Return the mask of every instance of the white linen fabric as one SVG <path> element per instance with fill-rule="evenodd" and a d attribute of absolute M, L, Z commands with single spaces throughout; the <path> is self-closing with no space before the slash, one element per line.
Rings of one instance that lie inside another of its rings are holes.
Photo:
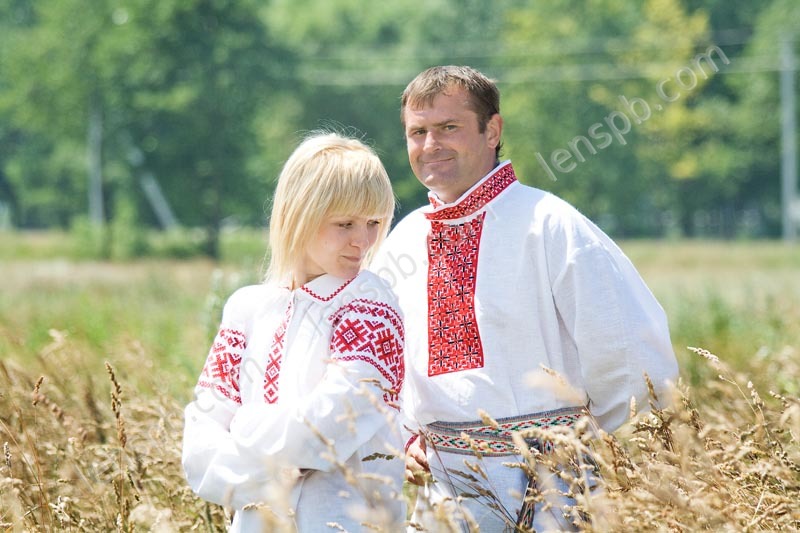
<path fill-rule="evenodd" d="M 402 403 L 403 415 L 420 428 L 435 421 L 462 422 L 478 419 L 480 409 L 496 419 L 519 416 L 584 405 L 604 430 L 612 432 L 628 419 L 632 397 L 640 408 L 647 405 L 648 389 L 643 375 L 648 374 L 660 394 L 678 372 L 664 312 L 627 257 L 610 238 L 572 206 L 552 194 L 518 183 L 510 162 L 506 160 L 452 204 L 444 204 L 431 192 L 431 204 L 409 214 L 393 229 L 370 268 L 393 286 L 406 319 L 406 379 Z M 486 459 L 497 493 L 508 509 L 520 509 L 519 488 L 525 485 L 521 471 L 500 466 L 501 460 Z M 456 492 L 446 469 L 464 470 L 463 455 L 433 452 L 429 446 L 428 455 L 436 483 L 429 490 L 453 497 Z M 476 500 L 464 502 L 473 516 L 482 516 L 482 531 L 503 531 L 503 523 Z M 542 370 L 542 366 L 556 372 L 568 386 Z"/>
<path fill-rule="evenodd" d="M 238 289 L 225 304 L 220 327 L 197 385 L 194 400 L 186 407 L 182 463 L 190 486 L 202 498 L 235 510 L 231 531 L 264 531 L 282 524 L 301 532 L 327 531 L 334 523 L 350 531 L 360 531 L 362 521 L 396 529 L 405 520 L 405 504 L 402 495 L 403 458 L 396 402 L 403 383 L 403 322 L 394 296 L 382 280 L 366 270 L 350 281 L 324 275 L 295 290 L 266 283 Z"/>

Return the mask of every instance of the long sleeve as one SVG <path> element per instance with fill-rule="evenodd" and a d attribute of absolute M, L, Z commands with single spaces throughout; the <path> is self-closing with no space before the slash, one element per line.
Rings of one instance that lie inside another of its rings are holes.
<path fill-rule="evenodd" d="M 259 501 L 267 474 L 266 468 L 241 455 L 229 430 L 230 422 L 241 407 L 240 372 L 244 353 L 247 347 L 247 297 L 241 292 L 236 294 L 226 303 L 220 328 L 215 338 L 195 389 L 195 399 L 186 408 L 182 455 L 182 462 L 189 485 L 202 498 L 215 503 L 240 508 L 249 503 Z"/>
<path fill-rule="evenodd" d="M 241 508 L 250 503 L 263 501 L 263 491 L 269 478 L 269 463 L 260 464 L 249 457 L 243 456 L 233 438 L 224 419 L 232 420 L 232 415 L 216 418 L 224 412 L 218 405 L 207 411 L 205 407 L 215 402 L 210 391 L 202 391 L 198 396 L 197 400 L 188 405 L 185 411 L 185 421 L 183 455 L 183 465 L 189 484 L 198 495 L 207 501 L 236 508 Z"/>
<path fill-rule="evenodd" d="M 566 264 L 553 284 L 553 295 L 559 313 L 577 348 L 583 384 L 589 398 L 590 409 L 604 430 L 613 431 L 628 418 L 631 397 L 640 409 L 647 406 L 648 391 L 643 374 L 648 374 L 663 401 L 667 382 L 675 380 L 679 371 L 671 345 L 666 317 L 662 309 L 630 262 L 615 245 L 595 242 L 575 250 L 567 259 Z"/>
<path fill-rule="evenodd" d="M 344 462 L 381 430 L 396 425 L 388 420 L 395 418 L 394 405 L 403 382 L 403 328 L 400 316 L 393 306 L 373 301 L 352 300 L 331 317 L 333 327 L 329 345 L 329 360 L 322 378 L 310 393 L 293 405 L 289 403 L 247 405 L 236 414 L 231 430 L 244 453 L 252 457 L 269 456 L 277 461 L 297 468 L 330 471 L 336 466 L 333 461 Z"/>

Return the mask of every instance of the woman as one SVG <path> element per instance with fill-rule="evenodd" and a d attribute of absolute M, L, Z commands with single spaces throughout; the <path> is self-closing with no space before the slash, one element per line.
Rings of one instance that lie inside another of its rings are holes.
<path fill-rule="evenodd" d="M 190 485 L 201 498 L 234 509 L 231 531 L 293 530 L 318 533 L 337 526 L 349 531 L 361 531 L 366 523 L 388 531 L 397 530 L 406 516 L 402 491 L 403 461 L 395 455 L 403 448 L 396 420 L 396 401 L 403 382 L 403 325 L 395 297 L 381 279 L 361 268 L 386 235 L 394 208 L 394 197 L 386 171 L 373 151 L 359 141 L 328 132 L 307 137 L 288 159 L 277 182 L 270 224 L 271 257 L 265 283 L 238 289 L 225 304 L 221 324 L 195 390 L 195 400 L 186 407 L 182 462 Z"/>

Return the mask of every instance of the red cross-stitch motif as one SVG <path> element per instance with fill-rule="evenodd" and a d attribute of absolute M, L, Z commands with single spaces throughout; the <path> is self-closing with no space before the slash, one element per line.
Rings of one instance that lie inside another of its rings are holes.
<path fill-rule="evenodd" d="M 278 327 L 275 332 L 266 365 L 264 385 L 264 398 L 267 403 L 273 404 L 277 402 L 278 398 L 280 368 L 285 344 L 285 338 L 288 325 L 292 315 L 292 302 L 290 301 L 283 321 Z"/>
<path fill-rule="evenodd" d="M 201 374 L 198 386 L 215 390 L 236 403 L 241 404 L 241 398 L 239 384 L 239 378 L 242 356 L 247 344 L 244 333 L 228 328 L 221 328 L 215 338 Z"/>
<path fill-rule="evenodd" d="M 337 288 L 334 292 L 327 296 L 323 296 L 315 292 L 307 286 L 305 285 L 300 288 L 302 290 L 317 299 L 323 301 L 330 301 L 352 282 L 356 278 L 352 278 Z"/>
<path fill-rule="evenodd" d="M 362 361 L 374 367 L 388 384 L 383 397 L 387 403 L 396 401 L 404 380 L 403 352 L 404 348 L 404 330 L 402 321 L 397 311 L 390 306 L 382 303 L 360 299 L 355 299 L 336 311 L 330 318 L 333 328 L 330 346 L 332 357 L 340 361 Z"/>
<path fill-rule="evenodd" d="M 484 206 L 517 180 L 513 168 L 510 163 L 501 167 L 491 176 L 465 198 L 457 204 L 447 208 L 431 213 L 426 213 L 426 217 L 430 220 L 452 220 L 464 217 L 474 213 Z M 440 203 L 436 199 L 432 197 L 431 202 L 434 207 L 439 207 Z"/>
<path fill-rule="evenodd" d="M 428 280 L 428 300 L 429 322 L 428 332 L 429 348 L 428 375 L 433 376 L 451 372 L 484 367 L 483 351 L 474 308 L 475 285 L 479 247 L 485 213 L 481 213 L 471 221 L 455 225 L 432 221 L 428 242 L 429 269 Z"/>
<path fill-rule="evenodd" d="M 368 342 L 366 329 L 366 324 L 360 321 L 354 321 L 349 318 L 342 320 L 337 330 L 337 334 L 334 338 L 335 347 L 342 353 L 358 349 Z"/>

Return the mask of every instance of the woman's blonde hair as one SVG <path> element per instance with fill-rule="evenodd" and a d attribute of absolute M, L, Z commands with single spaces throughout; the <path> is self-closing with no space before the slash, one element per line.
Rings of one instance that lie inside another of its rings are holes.
<path fill-rule="evenodd" d="M 388 174 L 375 152 L 361 141 L 338 133 L 318 132 L 310 135 L 297 147 L 286 162 L 279 176 L 273 199 L 269 228 L 270 259 L 266 274 L 267 281 L 288 282 L 294 269 L 302 258 L 309 244 L 317 235 L 325 218 L 334 215 L 353 215 L 373 217 L 381 222 L 378 239 L 367 255 L 366 264 L 387 234 L 395 207 L 395 200 Z"/>

